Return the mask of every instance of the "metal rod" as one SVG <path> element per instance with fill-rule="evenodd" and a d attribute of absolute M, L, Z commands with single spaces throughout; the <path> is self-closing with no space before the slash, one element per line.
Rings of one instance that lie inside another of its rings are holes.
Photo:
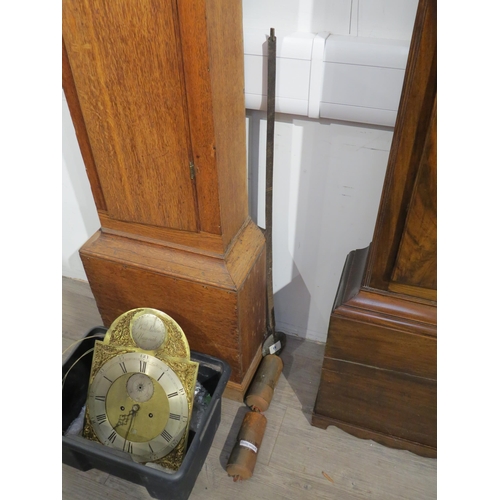
<path fill-rule="evenodd" d="M 272 216 L 273 194 L 273 179 L 274 145 L 275 106 L 276 70 L 276 42 L 275 29 L 271 27 L 268 42 L 268 65 L 267 98 L 267 125 L 266 148 L 266 176 L 265 217 L 266 258 L 267 280 L 267 306 L 266 313 L 267 327 L 266 338 L 275 333 L 275 329 L 274 298 L 273 293 L 273 276 L 272 261 L 273 257 L 272 248 Z"/>

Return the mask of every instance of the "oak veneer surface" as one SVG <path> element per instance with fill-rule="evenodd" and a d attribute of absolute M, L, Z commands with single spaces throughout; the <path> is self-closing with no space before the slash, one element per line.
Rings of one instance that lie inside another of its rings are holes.
<path fill-rule="evenodd" d="M 64 0 L 63 9 L 63 84 L 102 225 L 113 228 L 188 245 L 193 243 L 188 233 L 219 235 L 224 252 L 247 219 L 246 148 L 243 63 L 243 40 L 241 2 L 213 0 L 190 2 L 133 0 L 129 2 Z"/>
<path fill-rule="evenodd" d="M 184 67 L 192 148 L 196 174 L 196 185 L 200 219 L 200 231 L 221 234 L 226 248 L 248 216 L 246 174 L 246 142 L 244 88 L 242 8 L 241 1 L 210 0 L 193 2 L 177 2 Z M 218 205 L 214 205 L 214 199 L 218 201 Z"/>
<path fill-rule="evenodd" d="M 188 119 L 180 43 L 175 34 L 178 29 L 174 1 L 154 1 L 110 2 L 106 0 L 91 0 L 87 2 L 67 0 L 63 2 L 63 35 L 98 176 L 105 198 L 108 215 L 115 219 L 124 220 L 193 231 L 198 229 L 194 185 L 190 175 L 190 147 L 188 129 Z"/>
<path fill-rule="evenodd" d="M 320 376 L 324 345 L 288 335 L 286 346 L 281 355 L 284 365 L 270 407 L 266 412 L 267 426 L 252 479 L 236 484 L 227 475 L 225 467 L 247 409 L 244 404 L 223 397 L 221 422 L 207 457 L 190 496 L 190 500 L 231 500 L 235 499 L 304 500 L 332 499 L 341 500 L 365 499 L 380 500 L 424 500 L 435 499 L 437 495 L 437 460 L 418 456 L 407 451 L 388 448 L 372 441 L 357 438 L 333 426 L 323 430 L 310 425 L 312 410 Z M 112 500 L 136 499 L 143 500 L 151 498 L 144 487 L 97 470 L 83 472 L 62 464 L 62 499 L 67 500 L 95 500 L 105 498 Z M 63 277 L 62 332 L 62 345 L 65 349 L 74 341 L 84 336 L 91 328 L 100 324 L 100 318 L 89 284 Z"/>
<path fill-rule="evenodd" d="M 94 159 L 79 100 L 65 44 L 63 39 L 62 44 L 62 80 L 65 96 L 69 106 L 74 127 L 80 150 L 85 166 L 95 204 L 98 211 L 106 211 L 106 205 Z"/>

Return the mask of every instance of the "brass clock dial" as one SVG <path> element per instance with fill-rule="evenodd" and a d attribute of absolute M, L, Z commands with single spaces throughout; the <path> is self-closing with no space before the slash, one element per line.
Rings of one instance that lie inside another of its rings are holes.
<path fill-rule="evenodd" d="M 189 417 L 189 406 L 186 392 L 178 376 L 166 363 L 149 354 L 138 352 L 127 352 L 113 357 L 102 365 L 95 375 L 89 389 L 87 405 L 90 423 L 97 437 L 103 444 L 129 453 L 139 462 L 154 461 L 162 458 L 174 450 L 186 433 Z"/>
<path fill-rule="evenodd" d="M 186 336 L 175 320 L 163 312 L 152 308 L 136 308 L 121 314 L 111 325 L 102 341 L 96 341 L 94 351 L 89 383 L 85 421 L 82 436 L 131 454 L 134 460 L 141 462 L 152 462 L 174 471 L 179 469 L 186 451 L 194 394 L 199 364 L 190 360 L 190 350 Z"/>

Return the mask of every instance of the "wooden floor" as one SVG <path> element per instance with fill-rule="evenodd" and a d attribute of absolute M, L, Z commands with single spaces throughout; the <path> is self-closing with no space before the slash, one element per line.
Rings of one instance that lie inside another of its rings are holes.
<path fill-rule="evenodd" d="M 271 404 L 266 414 L 268 422 L 253 478 L 244 482 L 234 483 L 224 470 L 244 415 L 247 409 L 244 404 L 222 398 L 222 419 L 210 451 L 194 486 L 190 499 L 256 499 L 299 499 L 322 499 L 349 500 L 353 499 L 412 500 L 436 498 L 437 460 L 417 456 L 408 452 L 386 448 L 374 442 L 355 438 L 334 427 L 323 430 L 310 426 L 310 420 L 319 381 L 324 345 L 288 336 L 286 347 L 281 355 L 285 364 Z M 96 470 L 82 472 L 62 464 L 62 499 L 146 499 L 151 498 L 145 488 Z M 62 349 L 85 335 L 91 328 L 102 324 L 88 283 L 63 278 L 63 294 Z"/>

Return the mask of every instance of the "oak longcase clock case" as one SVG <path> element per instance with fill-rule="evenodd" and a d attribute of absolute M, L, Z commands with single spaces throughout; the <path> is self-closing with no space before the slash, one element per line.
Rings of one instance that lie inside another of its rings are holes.
<path fill-rule="evenodd" d="M 102 227 L 81 249 L 80 255 L 105 327 L 125 311 L 138 307 L 154 307 L 172 316 L 184 329 L 192 349 L 226 360 L 233 370 L 225 395 L 241 400 L 260 360 L 260 347 L 265 329 L 265 242 L 260 230 L 248 216 L 241 1 L 227 0 L 63 0 L 63 85 Z"/>

